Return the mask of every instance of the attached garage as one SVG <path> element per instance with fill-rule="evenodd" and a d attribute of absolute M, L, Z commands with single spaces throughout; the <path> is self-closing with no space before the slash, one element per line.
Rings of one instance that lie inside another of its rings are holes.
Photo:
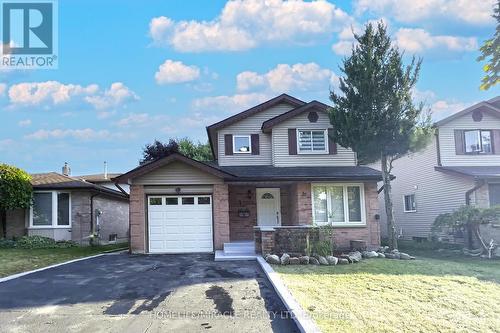
<path fill-rule="evenodd" d="M 155 196 L 148 196 L 148 227 L 149 253 L 179 253 L 202 252 L 213 252 L 213 239 L 212 198 L 210 195 L 161 196 L 153 195 Z"/>

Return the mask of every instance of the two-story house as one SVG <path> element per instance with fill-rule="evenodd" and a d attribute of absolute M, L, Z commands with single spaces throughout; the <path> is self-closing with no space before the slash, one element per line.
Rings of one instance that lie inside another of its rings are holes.
<path fill-rule="evenodd" d="M 130 217 L 131 251 L 141 253 L 212 252 L 227 249 L 231 244 L 241 246 L 248 243 L 252 250 L 256 230 L 272 230 L 286 227 L 298 229 L 304 226 L 331 224 L 335 227 L 335 239 L 339 248 L 348 248 L 351 240 L 362 240 L 370 247 L 378 246 L 380 241 L 378 215 L 377 182 L 381 180 L 380 172 L 369 167 L 357 165 L 356 155 L 351 149 L 339 146 L 331 140 L 329 133 L 332 129 L 325 104 L 315 101 L 308 103 L 284 94 L 207 127 L 208 138 L 215 158 L 215 162 L 205 163 L 196 161 L 176 153 L 150 163 L 142 165 L 116 178 L 115 181 L 130 184 Z"/>
<path fill-rule="evenodd" d="M 392 184 L 393 209 L 398 233 L 401 237 L 406 239 L 430 237 L 432 224 L 439 214 L 450 212 L 462 205 L 471 204 L 486 207 L 500 204 L 500 97 L 476 104 L 435 123 L 435 136 L 429 145 L 421 151 L 394 160 L 392 174 L 396 177 Z M 380 194 L 382 235 L 387 235 L 383 193 Z M 452 234 L 449 240 L 454 240 Z"/>

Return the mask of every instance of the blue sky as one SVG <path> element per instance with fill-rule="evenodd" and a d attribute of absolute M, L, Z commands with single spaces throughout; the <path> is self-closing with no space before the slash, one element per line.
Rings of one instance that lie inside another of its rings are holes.
<path fill-rule="evenodd" d="M 426 102 L 438 119 L 479 101 L 500 95 L 498 86 L 486 91 L 479 91 L 482 64 L 475 61 L 480 44 L 494 33 L 495 23 L 490 17 L 494 0 L 461 1 L 449 0 L 430 0 L 423 3 L 414 0 L 302 1 L 182 1 L 147 1 L 101 1 L 59 0 L 59 65 L 58 70 L 0 71 L 0 162 L 16 165 L 30 172 L 59 171 L 65 161 L 69 162 L 75 175 L 102 172 L 103 161 L 107 161 L 111 172 L 122 172 L 137 166 L 143 145 L 153 140 L 187 136 L 197 140 L 206 141 L 205 126 L 285 92 L 307 101 L 314 99 L 328 102 L 329 88 L 335 89 L 342 59 L 352 45 L 352 30 L 359 31 L 367 21 L 383 19 L 396 43 L 408 55 L 420 55 L 424 60 L 415 98 Z"/>

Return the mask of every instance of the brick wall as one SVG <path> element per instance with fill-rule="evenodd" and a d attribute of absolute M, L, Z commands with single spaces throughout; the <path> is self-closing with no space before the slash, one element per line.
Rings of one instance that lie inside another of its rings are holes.
<path fill-rule="evenodd" d="M 251 240 L 253 235 L 253 227 L 257 225 L 256 191 L 255 186 L 243 186 L 233 185 L 229 187 L 229 210 L 230 232 L 230 241 L 245 240 Z M 249 216 L 241 217 L 239 213 L 241 209 L 249 212 Z"/>
<path fill-rule="evenodd" d="M 86 191 L 73 191 L 71 194 L 71 219 L 72 217 L 71 225 L 72 223 L 71 232 L 71 239 L 76 242 L 83 245 L 87 245 L 89 241 L 88 235 L 89 237 L 91 230 L 91 224 L 90 226 L 91 217 L 90 192 Z"/>
<path fill-rule="evenodd" d="M 296 183 L 290 186 L 289 205 L 290 217 L 290 221 L 289 225 L 312 225 L 312 213 L 311 190 L 311 183 Z"/>
<path fill-rule="evenodd" d="M 227 184 L 215 184 L 213 190 L 214 232 L 214 236 L 215 250 L 219 250 L 223 249 L 223 244 L 230 241 L 230 234 L 229 211 L 229 190 Z"/>
<path fill-rule="evenodd" d="M 103 213 L 100 217 L 100 228 L 99 232 L 101 239 L 101 243 L 106 244 L 109 240 L 109 236 L 112 234 L 117 234 L 117 240 L 120 242 L 124 242 L 128 241 L 129 223 L 129 205 L 128 200 L 119 200 L 101 196 L 94 197 L 94 209 L 100 209 Z M 94 225 L 96 225 L 96 217 L 94 214 Z"/>
<path fill-rule="evenodd" d="M 144 189 L 143 185 L 131 185 L 130 188 L 129 219 L 130 219 L 130 248 L 131 252 L 136 253 L 146 253 L 146 239 L 145 235 L 146 231 L 145 210 L 145 198 Z"/>

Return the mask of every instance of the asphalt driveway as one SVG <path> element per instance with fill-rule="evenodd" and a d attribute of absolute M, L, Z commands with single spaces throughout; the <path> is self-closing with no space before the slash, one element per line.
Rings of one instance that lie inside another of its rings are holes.
<path fill-rule="evenodd" d="M 90 259 L 31 274 L 20 278 L 0 283 L 0 332 L 168 332 L 296 332 L 297 328 L 286 312 L 284 306 L 257 263 L 253 261 L 225 262 L 214 262 L 212 255 L 130 255 L 121 253 Z"/>

